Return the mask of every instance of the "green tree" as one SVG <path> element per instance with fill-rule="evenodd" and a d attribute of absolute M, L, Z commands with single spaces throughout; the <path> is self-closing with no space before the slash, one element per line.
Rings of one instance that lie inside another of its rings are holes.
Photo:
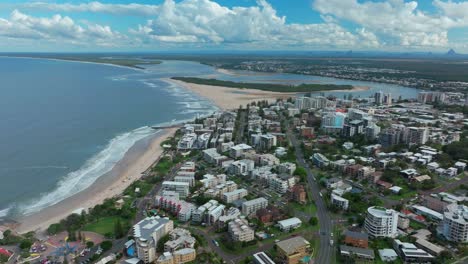
<path fill-rule="evenodd" d="M 73 230 L 69 229 L 67 230 L 68 234 L 68 241 L 76 241 L 76 232 Z"/>
<path fill-rule="evenodd" d="M 24 239 L 20 242 L 19 247 L 24 250 L 25 249 L 29 249 L 32 245 L 33 244 L 31 240 L 25 239 Z"/>
<path fill-rule="evenodd" d="M 118 238 L 116 239 L 122 238 L 125 234 L 122 224 L 120 219 L 117 219 L 114 224 L 114 230 L 115 238 Z"/>
<path fill-rule="evenodd" d="M 103 241 L 100 245 L 102 249 L 104 252 L 111 249 L 113 244 L 112 241 L 106 240 L 107 241 Z"/>
<path fill-rule="evenodd" d="M 309 225 L 310 224 L 314 226 L 318 224 L 318 218 L 316 217 L 311 217 L 309 221 Z"/>

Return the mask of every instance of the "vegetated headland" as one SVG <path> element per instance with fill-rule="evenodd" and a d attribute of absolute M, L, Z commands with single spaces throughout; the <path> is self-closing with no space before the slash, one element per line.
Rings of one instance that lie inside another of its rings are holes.
<path fill-rule="evenodd" d="M 154 65 L 162 63 L 160 60 L 156 60 L 142 59 L 135 57 L 120 57 L 116 56 L 111 58 L 110 55 L 105 56 L 91 55 L 69 54 L 35 54 L 23 53 L 21 54 L 5 54 L 5 56 L 28 58 L 46 59 L 59 60 L 82 62 L 117 65 L 115 66 L 129 67 L 139 69 L 144 69 L 143 65 Z"/>
<path fill-rule="evenodd" d="M 189 83 L 204 85 L 218 86 L 231 88 L 248 89 L 253 89 L 265 91 L 278 92 L 295 92 L 299 93 L 303 92 L 307 93 L 308 92 L 328 91 L 337 90 L 352 90 L 354 87 L 351 85 L 344 85 L 322 84 L 305 84 L 305 83 L 298 85 L 273 84 L 267 83 L 255 83 L 237 82 L 227 81 L 215 79 L 208 79 L 192 77 L 173 77 L 172 79 Z"/>

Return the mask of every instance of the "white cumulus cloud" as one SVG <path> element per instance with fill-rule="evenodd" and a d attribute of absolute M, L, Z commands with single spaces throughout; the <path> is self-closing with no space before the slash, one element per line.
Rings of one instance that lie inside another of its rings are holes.
<path fill-rule="evenodd" d="M 77 4 L 65 3 L 36 2 L 26 3 L 19 6 L 24 9 L 33 10 L 42 10 L 58 12 L 81 12 L 104 13 L 119 15 L 145 16 L 149 16 L 156 15 L 159 11 L 159 6 L 155 5 L 150 5 L 134 3 L 126 4 L 109 4 L 93 1 L 93 2 Z"/>
<path fill-rule="evenodd" d="M 418 9 L 418 1 L 391 0 L 380 2 L 367 1 L 359 2 L 356 0 L 315 0 L 313 6 L 317 11 L 324 15 L 331 16 L 337 19 L 342 20 L 350 21 L 363 27 L 380 37 L 384 38 L 389 45 L 418 46 L 446 46 L 449 44 L 448 35 L 448 30 L 452 28 L 461 27 L 466 27 L 468 24 L 466 19 L 456 19 L 455 15 L 455 11 L 451 11 L 455 4 L 451 2 L 446 3 L 438 0 L 434 2 L 435 6 L 441 8 L 446 9 L 440 14 L 429 14 Z M 465 7 L 464 11 L 456 13 L 456 17 L 462 17 L 464 12 L 466 16 L 467 10 Z M 467 5 L 467 3 L 461 3 L 458 5 Z"/>
<path fill-rule="evenodd" d="M 108 45 L 112 46 L 114 41 L 125 39 L 125 37 L 118 33 L 111 30 L 110 26 L 104 26 L 90 23 L 86 26 L 79 25 L 69 17 L 60 15 L 54 15 L 50 17 L 34 17 L 23 13 L 17 10 L 13 10 L 8 19 L 0 18 L 0 37 L 11 39 L 26 39 L 42 41 L 73 43 L 82 45 L 85 44 Z"/>
<path fill-rule="evenodd" d="M 370 41 L 367 37 L 357 32 L 353 33 L 348 31 L 336 23 L 329 22 L 314 24 L 293 24 L 287 23 L 287 18 L 278 15 L 276 10 L 267 2 L 263 0 L 257 1 L 257 5 L 249 7 L 237 7 L 229 8 L 209 0 L 186 0 L 179 2 L 171 0 L 166 0 L 159 8 L 154 18 L 131 32 L 136 35 L 145 38 L 161 41 L 175 42 L 204 43 L 235 45 L 243 44 L 256 45 L 263 45 L 264 49 L 290 46 L 317 47 L 348 47 L 360 44 L 364 46 L 375 46 L 379 44 L 375 38 Z"/>

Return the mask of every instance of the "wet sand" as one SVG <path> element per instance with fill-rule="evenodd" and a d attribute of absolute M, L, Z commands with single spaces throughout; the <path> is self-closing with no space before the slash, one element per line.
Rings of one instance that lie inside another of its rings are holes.
<path fill-rule="evenodd" d="M 159 144 L 174 134 L 176 128 L 161 131 L 154 135 L 139 141 L 131 148 L 126 153 L 123 159 L 118 162 L 111 171 L 101 177 L 87 189 L 39 212 L 20 218 L 15 228 L 18 233 L 25 233 L 31 231 L 39 232 L 47 229 L 51 224 L 56 223 L 73 213 L 79 211 L 86 210 L 100 204 L 106 199 L 121 195 L 126 188 L 132 183 L 140 178 L 143 172 L 147 170 L 163 153 L 163 149 Z"/>

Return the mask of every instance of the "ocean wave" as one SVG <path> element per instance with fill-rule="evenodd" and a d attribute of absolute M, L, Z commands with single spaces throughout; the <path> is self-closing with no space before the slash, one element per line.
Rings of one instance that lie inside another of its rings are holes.
<path fill-rule="evenodd" d="M 111 170 L 117 162 L 121 160 L 125 154 L 136 142 L 157 132 L 153 129 L 148 127 L 143 127 L 120 135 L 112 139 L 104 149 L 85 162 L 83 166 L 77 170 L 69 173 L 62 179 L 58 183 L 56 188 L 51 192 L 42 194 L 39 199 L 35 199 L 26 203 L 18 205 L 17 209 L 21 214 L 26 215 L 39 211 L 44 208 L 51 206 L 89 187 L 100 177 Z"/>
<path fill-rule="evenodd" d="M 46 166 L 32 166 L 18 167 L 14 167 L 0 168 L 0 170 L 28 170 L 45 169 L 58 169 L 62 170 L 67 169 L 69 168 L 65 166 L 59 166 L 50 165 Z"/>
<path fill-rule="evenodd" d="M 11 209 L 12 208 L 8 208 L 0 210 L 0 219 L 4 218 L 9 215 L 9 213 Z"/>

